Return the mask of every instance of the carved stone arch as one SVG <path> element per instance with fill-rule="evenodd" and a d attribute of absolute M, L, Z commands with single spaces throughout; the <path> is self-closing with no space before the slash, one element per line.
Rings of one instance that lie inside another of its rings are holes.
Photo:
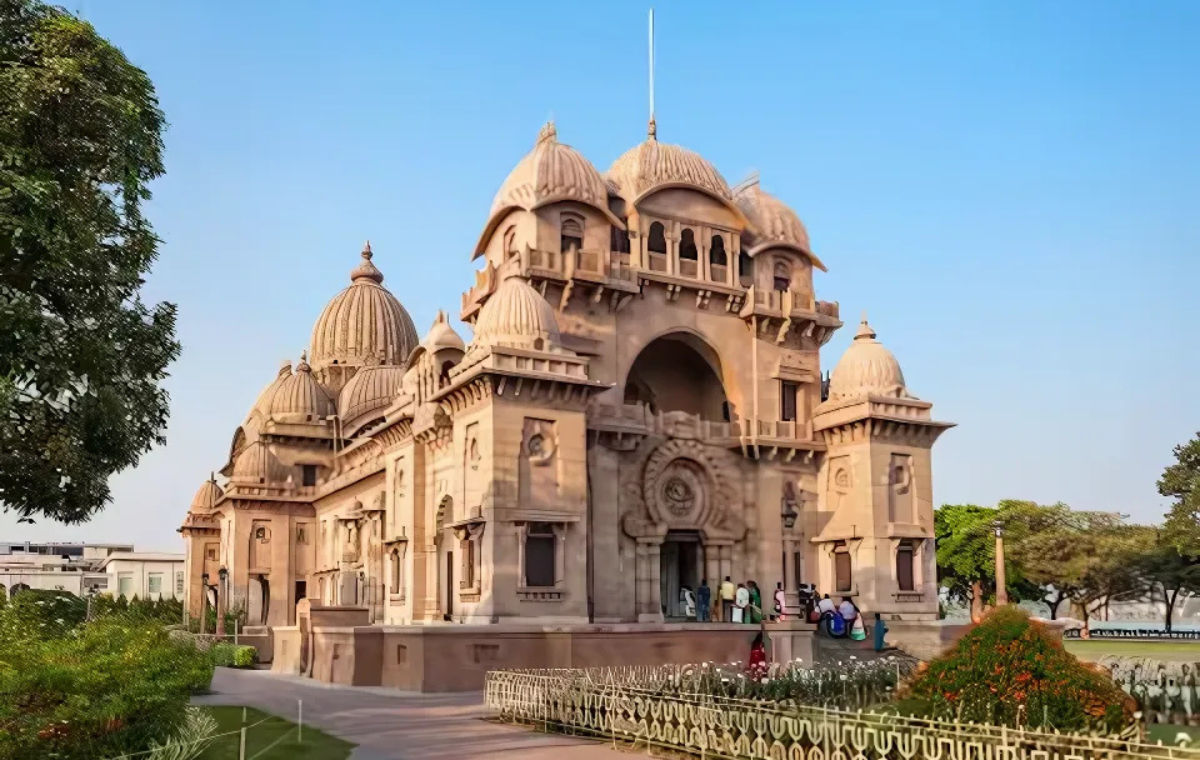
<path fill-rule="evenodd" d="M 695 440 L 674 439 L 668 441 L 653 451 L 646 463 L 641 484 L 642 496 L 645 507 L 644 518 L 625 519 L 624 528 L 634 537 L 661 536 L 671 529 L 700 531 L 708 539 L 740 539 L 745 535 L 746 527 L 739 514 L 739 480 L 735 469 L 729 466 L 723 450 L 706 446 Z"/>

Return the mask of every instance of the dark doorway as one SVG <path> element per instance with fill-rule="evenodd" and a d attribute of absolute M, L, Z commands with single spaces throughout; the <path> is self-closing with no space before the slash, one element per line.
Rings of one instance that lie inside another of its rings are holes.
<path fill-rule="evenodd" d="M 680 620 L 687 619 L 687 612 L 681 593 L 684 587 L 690 588 L 693 597 L 702 577 L 704 560 L 703 549 L 699 533 L 692 531 L 672 531 L 667 534 L 660 552 L 660 587 L 661 601 L 664 618 Z"/>
<path fill-rule="evenodd" d="M 445 578 L 446 578 L 445 594 L 444 615 L 446 620 L 451 620 L 454 613 L 454 555 L 452 551 L 447 551 L 446 558 Z"/>

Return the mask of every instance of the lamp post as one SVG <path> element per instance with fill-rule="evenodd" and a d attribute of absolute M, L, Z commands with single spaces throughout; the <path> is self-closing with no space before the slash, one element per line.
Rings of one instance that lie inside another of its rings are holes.
<path fill-rule="evenodd" d="M 795 542 L 792 531 L 800 514 L 796 508 L 794 493 L 788 483 L 782 502 L 781 518 L 783 527 L 782 540 L 784 555 L 783 559 L 784 585 L 784 608 L 781 613 L 789 618 L 797 616 L 802 613 L 799 602 L 799 591 L 796 585 L 795 550 Z"/>
<path fill-rule="evenodd" d="M 996 606 L 1008 605 L 1008 601 L 1006 585 L 1003 537 L 1004 524 L 998 520 L 993 523 L 996 543 L 995 549 Z"/>
<path fill-rule="evenodd" d="M 219 580 L 217 602 L 217 611 L 216 632 L 217 638 L 223 638 L 225 635 L 225 614 L 227 590 L 226 588 L 228 575 L 227 569 L 222 566 L 219 571 Z"/>
<path fill-rule="evenodd" d="M 202 606 L 200 620 L 200 626 L 199 633 L 202 635 L 206 633 L 206 622 L 208 601 L 208 597 L 210 586 L 210 577 L 208 573 L 202 573 Z"/>

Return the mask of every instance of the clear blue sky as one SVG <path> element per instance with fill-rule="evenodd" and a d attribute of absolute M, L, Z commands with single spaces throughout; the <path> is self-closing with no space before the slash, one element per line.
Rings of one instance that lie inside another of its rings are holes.
<path fill-rule="evenodd" d="M 1153 486 L 1173 447 L 1200 430 L 1200 354 L 1193 343 L 1200 258 L 1200 2 L 784 3 L 659 3 L 656 7 L 658 137 L 699 151 L 735 182 L 750 170 L 800 214 L 830 272 L 817 275 L 818 296 L 839 301 L 848 324 L 821 355 L 830 368 L 850 341 L 861 309 L 901 361 L 912 392 L 934 402 L 935 416 L 959 423 L 935 447 L 935 500 L 989 504 L 1009 496 L 1123 512 L 1143 521 L 1159 518 L 1165 506 Z M 151 215 L 164 244 L 146 296 L 178 302 L 183 353 L 167 384 L 173 398 L 168 444 L 114 480 L 115 503 L 89 526 L 21 525 L 0 514 L 3 539 L 131 540 L 146 548 L 178 549 L 176 528 L 201 480 L 223 463 L 233 431 L 284 358 L 297 358 L 324 303 L 345 285 L 363 239 L 371 238 L 381 270 L 424 334 L 439 307 L 456 314 L 460 295 L 472 281 L 471 251 L 495 191 L 547 119 L 602 170 L 646 134 L 646 3 L 179 2 L 68 0 L 153 77 L 169 122 L 165 177 L 155 183 Z"/>

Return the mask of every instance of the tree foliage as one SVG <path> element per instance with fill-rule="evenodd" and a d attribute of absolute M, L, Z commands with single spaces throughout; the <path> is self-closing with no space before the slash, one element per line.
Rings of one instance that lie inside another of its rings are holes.
<path fill-rule="evenodd" d="M 35 0 L 0 0 L 0 505 L 25 517 L 41 515 L 67 523 L 84 520 L 109 502 L 108 477 L 135 464 L 151 446 L 162 443 L 169 402 L 160 384 L 180 348 L 174 337 L 175 307 L 170 304 L 145 305 L 138 293 L 156 255 L 158 240 L 142 212 L 150 181 L 161 174 L 164 120 L 150 78 L 85 22 Z"/>

